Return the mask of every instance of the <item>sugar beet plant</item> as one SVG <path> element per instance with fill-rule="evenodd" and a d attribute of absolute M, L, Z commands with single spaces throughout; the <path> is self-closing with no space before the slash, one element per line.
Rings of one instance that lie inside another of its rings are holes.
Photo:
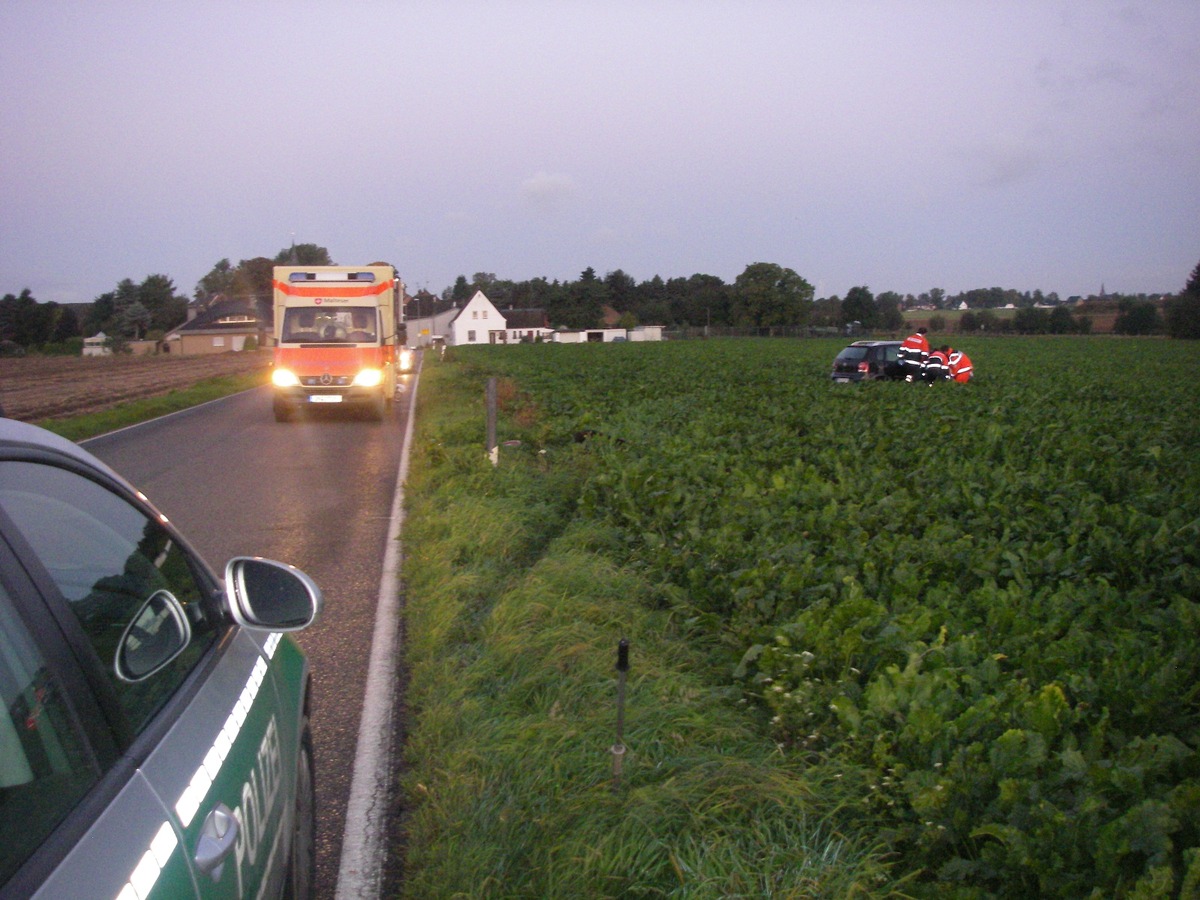
<path fill-rule="evenodd" d="M 971 897 L 1200 896 L 1200 383 L 1196 348 L 1181 341 L 1076 339 L 980 341 L 967 347 L 980 375 L 971 385 L 830 385 L 827 372 L 837 343 L 766 341 L 517 348 L 462 358 L 516 384 L 525 409 L 506 426 L 535 447 L 582 439 L 598 459 L 578 509 L 618 528 L 624 563 L 643 569 L 696 642 L 712 647 L 712 680 L 734 680 L 762 713 L 763 737 L 841 794 L 819 800 L 877 828 L 918 894 Z"/>

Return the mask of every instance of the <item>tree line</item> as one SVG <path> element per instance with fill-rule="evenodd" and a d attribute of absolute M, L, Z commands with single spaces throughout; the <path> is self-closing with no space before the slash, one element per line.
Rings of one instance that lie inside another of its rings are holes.
<path fill-rule="evenodd" d="M 551 325 L 577 329 L 597 327 L 609 309 L 621 315 L 617 325 L 658 324 L 673 328 L 766 328 L 782 326 L 827 330 L 850 327 L 867 332 L 898 332 L 905 327 L 906 313 L 915 309 L 928 311 L 935 331 L 946 331 L 946 311 L 965 309 L 956 324 L 959 333 L 1077 334 L 1090 332 L 1091 319 L 1078 313 L 1079 303 L 1063 301 L 1056 293 L 1023 292 L 995 287 L 950 294 L 938 288 L 916 295 L 886 291 L 875 295 L 866 285 L 853 287 L 843 296 L 815 298 L 812 286 L 794 271 L 771 263 L 753 263 L 731 285 L 714 276 L 701 274 L 664 280 L 659 276 L 641 282 L 619 269 L 600 277 L 589 267 L 574 281 L 549 281 L 544 278 L 521 281 L 499 279 L 493 273 L 477 272 L 469 279 L 463 274 L 440 295 L 441 302 L 462 305 L 479 289 L 499 308 L 544 308 Z M 1101 302 L 1118 308 L 1114 330 L 1120 334 L 1168 334 L 1174 337 L 1197 337 L 1200 326 L 1200 264 L 1183 292 L 1175 296 L 1105 294 Z M 417 310 L 434 308 L 439 298 L 427 291 L 418 292 Z M 1013 306 L 1015 314 L 1001 317 L 995 310 Z"/>
<path fill-rule="evenodd" d="M 600 277 L 590 266 L 575 280 L 506 280 L 486 272 L 460 276 L 438 296 L 424 290 L 416 292 L 416 308 L 430 310 L 437 302 L 463 304 L 479 289 L 499 308 L 544 309 L 551 326 L 575 329 L 597 327 L 615 310 L 622 328 L 652 323 L 672 328 L 802 328 L 896 332 L 904 328 L 905 310 L 924 309 L 937 319 L 939 312 L 968 307 L 958 320 L 959 332 L 1082 333 L 1090 326 L 1054 293 L 1024 292 L 999 288 L 976 289 L 951 295 L 938 288 L 916 295 L 887 291 L 875 295 L 867 286 L 852 287 L 845 296 L 815 297 L 814 287 L 794 270 L 770 262 L 750 263 L 731 284 L 706 273 L 665 279 L 658 275 L 640 282 L 620 268 Z M 52 302 L 39 304 L 28 289 L 0 298 L 0 346 L 77 353 L 83 336 L 104 332 L 113 344 L 142 339 L 158 339 L 187 319 L 189 300 L 179 294 L 169 276 L 154 274 L 137 283 L 128 278 L 94 300 L 80 318 L 72 308 Z M 222 258 L 195 286 L 190 305 L 199 312 L 226 298 L 251 301 L 267 321 L 271 318 L 272 270 L 275 265 L 334 265 L 327 248 L 309 243 L 282 248 L 273 258 L 257 257 L 234 263 Z M 1166 297 L 1108 295 L 1106 299 L 1119 307 L 1114 331 L 1124 334 L 1164 333 L 1179 338 L 1200 338 L 1200 263 L 1180 294 Z M 1011 317 L 998 317 L 993 310 L 1011 306 L 1018 311 Z M 936 330 L 945 331 L 945 319 L 932 323 Z"/>

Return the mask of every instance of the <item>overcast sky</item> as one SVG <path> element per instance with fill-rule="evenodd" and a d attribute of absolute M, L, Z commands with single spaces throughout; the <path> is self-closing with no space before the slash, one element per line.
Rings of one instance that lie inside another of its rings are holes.
<path fill-rule="evenodd" d="M 460 274 L 574 280 L 589 265 L 600 275 L 619 268 L 639 281 L 710 273 L 731 282 L 752 262 L 771 262 L 794 269 L 826 297 L 864 284 L 877 293 L 1000 287 L 1072 294 L 1177 292 L 1200 260 L 1200 3 L 1195 0 L 995 0 L 888 0 L 441 2 L 211 2 L 0 2 L 0 295 L 29 287 L 39 301 L 88 302 L 124 279 L 166 274 L 186 296 L 217 260 L 272 256 L 293 241 L 326 246 L 337 263 L 392 262 L 411 289 L 443 290 Z"/>

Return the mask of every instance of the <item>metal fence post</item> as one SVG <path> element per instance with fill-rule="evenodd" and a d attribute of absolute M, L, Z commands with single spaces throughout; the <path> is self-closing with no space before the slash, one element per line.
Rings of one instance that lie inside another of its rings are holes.
<path fill-rule="evenodd" d="M 487 412 L 486 433 L 486 452 L 494 467 L 498 464 L 498 447 L 496 435 L 497 395 L 497 378 L 489 377 L 486 384 L 486 408 Z"/>
<path fill-rule="evenodd" d="M 618 653 L 616 666 L 618 678 L 617 719 L 616 741 L 610 749 L 613 759 L 613 784 L 614 790 L 618 789 L 621 783 L 623 758 L 626 750 L 623 740 L 625 692 L 627 673 L 629 669 L 629 640 L 622 638 L 618 645 Z"/>

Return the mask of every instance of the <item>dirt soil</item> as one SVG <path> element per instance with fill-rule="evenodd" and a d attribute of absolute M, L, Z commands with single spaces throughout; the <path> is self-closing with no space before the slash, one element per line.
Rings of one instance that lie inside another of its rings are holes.
<path fill-rule="evenodd" d="M 264 381 L 272 358 L 270 351 L 259 350 L 190 356 L 164 354 L 129 356 L 0 358 L 0 406 L 7 417 L 30 422 L 53 418 L 60 418 L 107 409 L 128 401 L 166 394 L 209 378 L 262 370 Z"/>

